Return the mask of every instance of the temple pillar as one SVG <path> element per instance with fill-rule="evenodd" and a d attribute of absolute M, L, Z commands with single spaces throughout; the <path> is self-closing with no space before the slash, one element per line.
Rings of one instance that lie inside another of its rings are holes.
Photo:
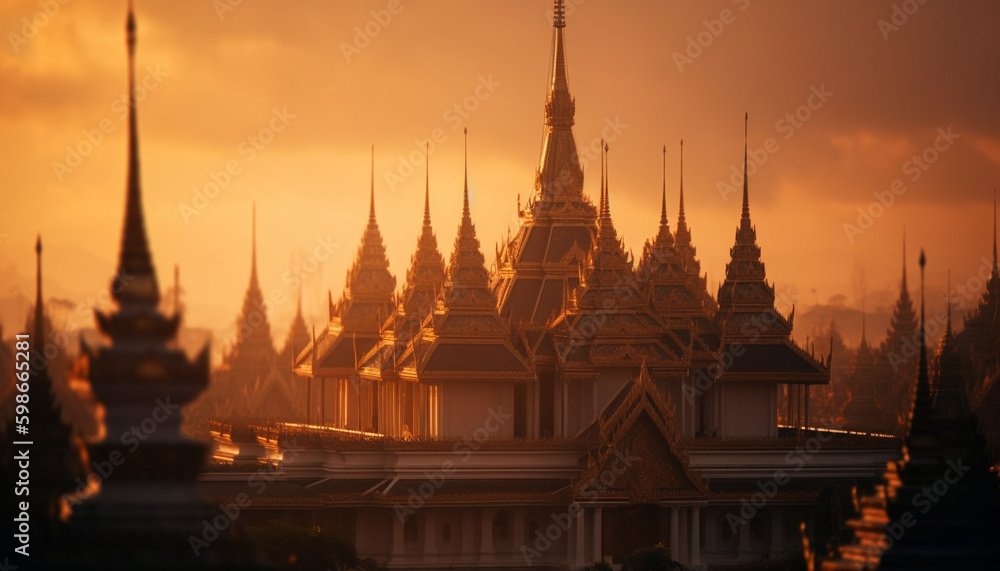
<path fill-rule="evenodd" d="M 475 537 L 474 512 L 472 508 L 465 508 L 462 513 L 461 545 L 460 552 L 464 561 L 469 561 L 471 556 L 475 554 L 474 535 Z"/>
<path fill-rule="evenodd" d="M 559 436 L 565 437 L 567 435 L 568 425 L 567 419 L 568 411 L 568 391 L 567 382 L 560 378 L 559 385 L 561 396 L 560 402 L 561 404 L 560 421 L 559 426 L 561 427 Z"/>
<path fill-rule="evenodd" d="M 749 523 L 744 523 L 739 526 L 738 539 L 738 557 L 742 558 L 748 556 L 751 552 L 750 531 L 750 527 Z"/>
<path fill-rule="evenodd" d="M 690 523 L 690 544 L 689 565 L 700 565 L 700 507 L 693 507 L 689 509 L 691 514 Z"/>
<path fill-rule="evenodd" d="M 492 531 L 493 523 L 493 510 L 484 508 L 481 512 L 481 533 L 480 556 L 480 561 L 492 561 L 495 556 L 495 552 L 493 544 L 493 535 Z"/>
<path fill-rule="evenodd" d="M 809 421 L 809 405 L 810 389 L 810 385 L 804 385 L 804 425 L 806 430 L 808 431 L 810 426 Z"/>
<path fill-rule="evenodd" d="M 436 546 L 437 540 L 436 512 L 431 508 L 426 506 L 421 510 L 423 514 L 424 540 L 422 553 L 425 562 L 429 557 L 437 556 Z"/>
<path fill-rule="evenodd" d="M 592 545 L 592 560 L 597 561 L 603 560 L 602 516 L 602 508 L 598 507 L 593 508 Z"/>
<path fill-rule="evenodd" d="M 677 560 L 679 556 L 679 508 L 675 506 L 670 506 L 670 549 L 673 559 Z"/>
<path fill-rule="evenodd" d="M 402 560 L 405 554 L 404 533 L 404 524 L 401 518 L 393 516 L 392 539 L 392 544 L 390 556 L 390 561 L 398 560 Z"/>
<path fill-rule="evenodd" d="M 679 521 L 683 523 L 679 526 L 678 533 L 677 551 L 675 553 L 675 559 L 678 561 L 686 561 L 688 558 L 688 551 L 687 547 L 689 534 L 688 525 L 688 513 L 691 508 L 682 507 L 678 509 Z"/>
<path fill-rule="evenodd" d="M 718 518 L 718 512 L 716 511 L 706 509 L 706 524 L 705 549 L 709 552 L 715 552 L 717 548 Z"/>
<path fill-rule="evenodd" d="M 310 424 L 312 411 L 311 406 L 311 395 L 312 377 L 307 377 L 306 382 L 307 382 L 306 401 L 306 424 Z"/>
<path fill-rule="evenodd" d="M 780 507 L 775 507 L 770 510 L 771 522 L 771 546 L 770 550 L 773 554 L 780 553 L 784 550 L 783 541 L 783 511 Z"/>
<path fill-rule="evenodd" d="M 586 539 L 585 535 L 586 527 L 585 522 L 586 512 L 586 508 L 580 507 L 576 513 L 575 521 L 571 524 L 575 527 L 574 557 L 575 565 L 580 566 L 586 565 L 585 556 L 585 551 Z"/>
<path fill-rule="evenodd" d="M 326 400 L 325 396 L 326 392 L 326 379 L 320 376 L 320 426 L 325 425 L 325 408 Z"/>
<path fill-rule="evenodd" d="M 509 537 L 512 550 L 516 554 L 520 554 L 520 547 L 526 543 L 525 532 L 525 524 L 526 514 L 523 509 L 512 509 L 510 512 L 511 516 L 510 520 L 511 526 Z"/>

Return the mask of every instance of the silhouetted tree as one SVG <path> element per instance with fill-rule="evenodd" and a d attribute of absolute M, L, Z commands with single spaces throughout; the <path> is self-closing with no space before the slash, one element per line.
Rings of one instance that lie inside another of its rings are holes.
<path fill-rule="evenodd" d="M 355 548 L 351 543 L 332 532 L 318 527 L 306 528 L 287 523 L 279 520 L 272 520 L 263 526 L 250 529 L 256 544 L 263 554 L 276 564 L 277 569 L 284 571 L 373 571 L 379 567 L 373 559 L 360 559 Z"/>
<path fill-rule="evenodd" d="M 627 557 L 622 567 L 622 571 L 669 571 L 676 570 L 680 571 L 684 569 L 682 565 L 672 559 L 669 549 L 662 544 L 657 544 L 650 547 L 638 549 Z"/>

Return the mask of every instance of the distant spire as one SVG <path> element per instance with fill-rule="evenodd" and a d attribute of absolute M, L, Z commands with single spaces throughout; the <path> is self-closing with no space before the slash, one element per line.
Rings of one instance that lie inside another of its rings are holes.
<path fill-rule="evenodd" d="M 603 145 L 604 157 L 604 176 L 605 180 L 604 187 L 604 203 L 603 210 L 601 214 L 602 218 L 605 219 L 610 220 L 609 180 L 609 168 L 607 156 L 609 151 L 609 146 L 605 141 Z"/>
<path fill-rule="evenodd" d="M 400 297 L 395 300 L 393 305 L 397 306 L 401 303 L 406 315 L 412 317 L 419 316 L 429 305 L 433 305 L 437 293 L 445 279 L 445 262 L 438 248 L 437 240 L 431 222 L 429 202 L 429 140 L 425 147 L 426 168 L 425 173 L 425 199 L 422 229 L 406 275 L 406 280 Z"/>
<path fill-rule="evenodd" d="M 686 220 L 684 202 L 683 168 L 683 145 L 684 147 L 683 138 L 680 141 L 680 171 L 679 200 L 678 229 L 686 225 Z"/>
<path fill-rule="evenodd" d="M 297 299 L 297 308 L 296 312 L 300 317 L 302 314 L 302 286 L 300 281 L 298 290 Z"/>
<path fill-rule="evenodd" d="M 257 272 L 256 253 L 256 205 L 253 201 L 252 210 L 252 237 L 251 268 L 250 289 L 259 289 L 259 285 Z"/>
<path fill-rule="evenodd" d="M 745 136 L 744 171 L 743 194 L 742 214 L 741 218 L 748 221 L 750 220 L 748 189 L 748 176 L 747 172 L 748 158 L 748 111 L 745 115 Z"/>
<path fill-rule="evenodd" d="M 136 108 L 134 80 L 134 59 L 136 40 L 136 27 L 133 9 L 130 1 L 126 24 L 128 64 L 128 151 L 126 208 L 118 273 L 112 284 L 112 294 L 118 302 L 132 301 L 147 306 L 156 306 L 159 301 L 159 291 L 149 249 L 142 210 Z M 129 276 L 128 281 L 123 280 L 123 276 Z"/>
<path fill-rule="evenodd" d="M 464 287 L 479 288 L 487 292 L 488 288 L 489 275 L 485 267 L 485 260 L 480 248 L 480 243 L 476 234 L 476 230 L 471 218 L 468 186 L 468 130 L 464 129 L 465 145 L 463 198 L 463 208 L 462 219 L 457 234 L 447 273 L 450 287 Z M 496 302 L 496 298 L 488 295 L 482 299 L 492 308 Z M 466 303 L 460 300 L 450 300 L 454 303 Z"/>
<path fill-rule="evenodd" d="M 998 270 L 997 241 L 997 206 L 996 189 L 994 189 L 993 228 L 993 268 L 992 273 L 994 278 L 1000 277 L 1000 270 Z"/>
<path fill-rule="evenodd" d="M 180 312 L 180 292 L 181 290 L 179 280 L 179 265 L 175 263 L 174 274 L 174 313 L 177 314 Z"/>
<path fill-rule="evenodd" d="M 906 243 L 905 224 L 903 230 L 903 239 L 902 254 L 903 258 L 902 269 L 902 294 L 907 296 L 908 292 L 906 269 Z"/>
<path fill-rule="evenodd" d="M 466 224 L 466 220 L 471 225 L 471 218 L 468 194 L 468 129 L 464 128 L 464 175 L 463 198 L 463 217 L 462 222 L 463 228 Z"/>
<path fill-rule="evenodd" d="M 667 219 L 666 196 L 666 156 L 667 150 L 665 144 L 663 147 L 663 157 L 662 190 L 661 211 L 660 224 L 665 227 L 668 223 Z"/>
<path fill-rule="evenodd" d="M 686 223 L 685 207 L 684 202 L 683 169 L 683 149 L 684 143 L 682 138 L 680 141 L 680 159 L 679 182 L 679 205 L 675 238 L 677 245 L 685 249 L 691 245 L 691 235 Z"/>
<path fill-rule="evenodd" d="M 429 140 L 427 140 L 425 148 L 425 199 L 423 225 L 428 228 L 431 224 L 429 205 Z"/>
<path fill-rule="evenodd" d="M 376 224 L 375 205 L 374 173 L 374 145 L 371 146 L 371 173 L 370 182 L 371 180 L 370 197 L 369 226 Z"/>
<path fill-rule="evenodd" d="M 862 319 L 861 338 L 860 345 L 867 345 L 866 336 L 866 295 L 863 289 L 862 296 Z"/>
<path fill-rule="evenodd" d="M 916 398 L 915 409 L 931 407 L 932 399 L 930 384 L 927 366 L 927 356 L 925 322 L 925 312 L 924 275 L 926 260 L 923 250 L 921 250 L 919 261 L 921 276 L 920 326 L 919 333 L 919 352 L 918 377 L 916 391 Z"/>
<path fill-rule="evenodd" d="M 951 272 L 949 268 L 948 273 L 948 277 L 946 293 L 946 309 L 947 313 L 946 330 L 945 334 L 946 338 L 950 338 L 952 334 L 951 308 L 950 293 L 950 282 Z"/>
<path fill-rule="evenodd" d="M 42 247 L 40 233 L 36 240 L 36 244 L 35 248 L 36 254 L 36 295 L 34 325 L 34 343 L 39 347 L 43 347 L 45 342 L 44 329 L 44 313 L 42 287 L 42 264 L 41 259 Z M 47 366 L 47 359 L 41 359 L 43 367 Z"/>
<path fill-rule="evenodd" d="M 598 219 L 602 216 L 604 208 L 605 192 L 605 168 L 604 145 L 603 137 L 600 142 L 600 161 L 600 193 L 598 209 Z"/>

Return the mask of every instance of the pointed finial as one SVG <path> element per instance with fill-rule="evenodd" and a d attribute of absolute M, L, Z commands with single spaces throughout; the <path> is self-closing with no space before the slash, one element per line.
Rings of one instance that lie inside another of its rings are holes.
<path fill-rule="evenodd" d="M 132 0 L 129 0 L 127 10 L 127 21 L 126 25 L 127 39 L 127 44 L 129 48 L 129 55 L 132 55 L 136 41 L 136 27 Z"/>
<path fill-rule="evenodd" d="M 997 242 L 997 197 L 996 189 L 994 189 L 993 228 L 993 276 L 996 277 L 1000 272 L 998 269 Z"/>
<path fill-rule="evenodd" d="M 604 143 L 604 212 L 603 214 L 605 218 L 611 218 L 611 194 L 608 192 L 611 185 L 611 169 L 608 163 L 608 153 L 611 149 L 606 141 Z"/>
<path fill-rule="evenodd" d="M 662 178 L 663 182 L 662 186 L 661 215 L 660 222 L 661 226 L 666 226 L 668 222 L 667 220 L 666 197 L 666 151 L 667 153 L 666 144 L 663 147 L 663 169 Z"/>
<path fill-rule="evenodd" d="M 948 273 L 948 277 L 946 293 L 946 307 L 947 312 L 946 331 L 946 337 L 950 338 L 952 334 L 951 313 L 950 288 L 950 280 L 951 272 L 949 268 Z"/>
<path fill-rule="evenodd" d="M 370 192 L 370 203 L 369 224 L 376 224 L 375 207 L 374 173 L 374 144 L 371 147 L 371 174 L 370 179 L 371 183 Z"/>
<path fill-rule="evenodd" d="M 463 132 L 464 136 L 464 178 L 463 201 L 463 224 L 466 219 L 471 221 L 471 217 L 469 204 L 468 185 L 468 130 L 466 127 Z"/>
<path fill-rule="evenodd" d="M 430 226 L 431 224 L 429 205 L 429 140 L 427 140 L 425 146 L 425 196 L 424 215 L 423 222 L 425 226 Z"/>
<path fill-rule="evenodd" d="M 257 271 L 256 264 L 256 204 L 253 200 L 252 207 L 252 268 L 252 274 L 255 278 Z"/>
<path fill-rule="evenodd" d="M 744 171 L 743 197 L 742 214 L 742 219 L 749 219 L 748 179 L 748 129 L 748 111 L 745 115 L 745 136 Z"/>
<path fill-rule="evenodd" d="M 175 263 L 174 274 L 174 312 L 179 314 L 180 310 L 180 295 L 179 272 L 179 265 Z"/>
<path fill-rule="evenodd" d="M 866 345 L 866 293 L 863 288 L 862 295 L 862 317 L 861 340 L 861 345 Z"/>
<path fill-rule="evenodd" d="M 680 141 L 680 179 L 678 224 L 679 228 L 685 220 L 684 199 L 683 174 L 683 149 L 684 143 L 682 138 Z"/>
<path fill-rule="evenodd" d="M 297 314 L 301 317 L 302 311 L 302 285 L 300 280 L 298 289 L 297 300 Z"/>
<path fill-rule="evenodd" d="M 917 385 L 917 393 L 916 397 L 918 405 L 922 405 L 927 406 L 931 399 L 927 365 L 926 334 L 925 324 L 924 293 L 924 281 L 926 258 L 922 249 L 919 260 L 920 270 L 921 293 L 920 310 L 919 351 L 919 365 Z"/>
<path fill-rule="evenodd" d="M 902 271 L 902 291 L 906 292 L 908 288 L 907 287 L 906 262 L 906 243 L 905 224 L 903 227 L 903 237 L 902 254 L 903 258 Z"/>
<path fill-rule="evenodd" d="M 599 218 L 603 215 L 604 207 L 606 183 L 606 174 L 605 170 L 606 166 L 606 158 L 603 137 L 600 142 L 600 184 L 598 216 Z"/>
<path fill-rule="evenodd" d="M 44 345 L 44 314 L 42 284 L 42 263 L 41 259 L 42 249 L 41 239 L 39 234 L 36 240 L 36 244 L 35 248 L 36 254 L 36 301 L 35 305 L 34 336 L 35 342 L 39 348 Z"/>
<path fill-rule="evenodd" d="M 565 28 L 565 9 L 564 0 L 555 0 L 554 4 L 553 21 L 553 28 Z"/>
<path fill-rule="evenodd" d="M 142 208 L 137 127 L 137 103 L 135 93 L 134 70 L 134 57 L 136 41 L 136 26 L 132 5 L 129 1 L 126 25 L 128 64 L 128 148 L 125 219 L 124 224 L 118 272 L 112 284 L 112 295 L 118 302 L 134 302 L 147 307 L 157 307 L 159 300 L 159 291 L 148 245 Z M 132 278 L 125 285 L 118 283 L 119 276 L 128 276 Z"/>

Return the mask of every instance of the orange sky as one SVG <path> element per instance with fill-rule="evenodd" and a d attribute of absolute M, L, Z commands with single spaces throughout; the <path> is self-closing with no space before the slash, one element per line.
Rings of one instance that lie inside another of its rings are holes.
<path fill-rule="evenodd" d="M 993 2 L 844 1 L 833 3 L 752 0 L 688 2 L 570 0 L 567 33 L 570 88 L 577 101 L 575 134 L 588 172 L 586 190 L 594 195 L 599 181 L 584 148 L 608 136 L 611 210 L 626 244 L 638 254 L 658 223 L 662 146 L 667 144 L 669 221 L 676 220 L 678 141 L 684 137 L 687 216 L 713 294 L 724 271 L 739 214 L 738 193 L 720 193 L 742 161 L 743 113 L 750 113 L 750 147 L 767 159 L 750 178 L 751 210 L 770 279 L 799 310 L 842 294 L 848 306 L 859 306 L 862 274 L 870 309 L 886 308 L 897 294 L 903 226 L 907 227 L 913 288 L 918 247 L 928 250 L 929 303 L 942 303 L 948 268 L 955 283 L 968 285 L 991 252 L 991 199 L 1000 174 L 1000 39 L 995 32 L 1000 6 Z M 248 281 L 251 202 L 257 201 L 260 281 L 266 292 L 280 291 L 287 299 L 272 314 L 273 336 L 283 341 L 298 292 L 286 273 L 325 242 L 333 253 L 303 280 L 304 309 L 313 323 L 325 315 L 327 289 L 337 298 L 366 221 L 370 144 L 375 144 L 377 211 L 393 271 L 401 287 L 420 227 L 423 186 L 422 142 L 437 133 L 430 174 L 432 219 L 442 248 L 448 256 L 461 211 L 462 127 L 469 128 L 471 209 L 489 262 L 499 236 L 516 231 L 516 195 L 527 200 L 538 158 L 551 39 L 550 1 L 207 2 L 138 0 L 137 81 L 147 89 L 138 111 L 146 221 L 162 288 L 169 285 L 174 264 L 180 264 L 189 324 L 221 330 L 234 322 Z M 125 2 L 1 0 L 0 10 L 0 160 L 4 205 L 0 213 L 0 311 L 7 333 L 21 325 L 18 301 L 33 297 L 33 237 L 41 231 L 46 245 L 46 294 L 76 305 L 97 297 L 113 273 L 121 228 L 125 172 Z M 849 240 L 844 227 L 899 179 L 905 187 L 867 230 Z M 185 205 L 229 166 L 236 174 L 195 214 L 184 216 Z M 414 174 L 393 180 L 410 154 L 419 159 Z M 934 160 L 925 170 L 911 160 L 916 153 Z M 66 146 L 86 151 L 77 165 Z"/>

